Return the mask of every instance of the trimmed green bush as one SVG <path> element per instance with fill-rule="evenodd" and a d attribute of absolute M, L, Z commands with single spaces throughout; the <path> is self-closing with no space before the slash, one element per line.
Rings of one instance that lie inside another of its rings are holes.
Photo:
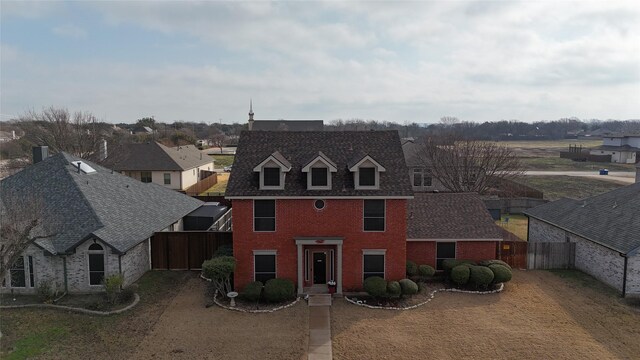
<path fill-rule="evenodd" d="M 468 283 L 470 275 L 470 268 L 471 267 L 466 264 L 462 264 L 453 268 L 451 272 L 451 280 L 458 285 L 463 285 Z"/>
<path fill-rule="evenodd" d="M 420 265 L 418 268 L 418 275 L 425 277 L 430 277 L 434 275 L 435 273 L 435 269 L 432 267 L 428 265 Z"/>
<path fill-rule="evenodd" d="M 402 295 L 413 295 L 418 293 L 419 289 L 417 284 L 411 280 L 409 279 L 403 279 L 399 281 L 399 282 L 401 289 L 401 290 Z"/>
<path fill-rule="evenodd" d="M 487 260 L 483 260 L 479 262 L 478 261 L 478 265 L 485 266 L 489 266 L 495 264 L 501 265 L 507 267 L 508 269 L 512 269 L 510 265 L 505 262 L 501 260 L 494 259 L 491 259 Z"/>
<path fill-rule="evenodd" d="M 372 276 L 365 279 L 364 284 L 364 289 L 370 296 L 375 297 L 382 297 L 386 296 L 387 288 L 387 284 L 386 280 L 381 277 L 376 276 Z"/>
<path fill-rule="evenodd" d="M 444 259 L 442 265 L 443 269 L 445 273 L 445 274 L 449 275 L 454 267 L 464 264 L 470 265 L 474 265 L 476 264 L 474 261 L 465 259 Z"/>
<path fill-rule="evenodd" d="M 233 256 L 233 249 L 232 245 L 226 245 L 226 244 L 218 247 L 216 251 L 214 252 L 213 257 L 214 258 L 224 256 Z"/>
<path fill-rule="evenodd" d="M 397 281 L 389 281 L 387 285 L 387 295 L 391 297 L 398 297 L 402 294 L 402 289 L 400 283 Z"/>
<path fill-rule="evenodd" d="M 118 299 L 119 294 L 122 288 L 124 281 L 124 276 L 121 274 L 116 274 L 105 277 L 102 282 L 105 290 L 108 301 L 112 304 L 116 304 Z"/>
<path fill-rule="evenodd" d="M 477 288 L 481 288 L 486 289 L 490 285 L 494 278 L 493 271 L 487 267 L 481 266 L 471 266 L 470 269 L 470 275 L 469 279 L 471 284 L 475 285 Z"/>
<path fill-rule="evenodd" d="M 263 283 L 259 281 L 255 281 L 250 283 L 245 286 L 241 295 L 243 298 L 249 301 L 257 301 L 260 299 L 263 287 Z"/>
<path fill-rule="evenodd" d="M 500 264 L 492 264 L 487 267 L 493 272 L 494 276 L 493 283 L 504 283 L 510 281 L 512 277 L 512 273 L 511 269 L 507 267 Z"/>
<path fill-rule="evenodd" d="M 411 261 L 407 261 L 406 264 L 406 272 L 407 276 L 414 276 L 418 274 L 418 267 L 416 263 Z"/>
<path fill-rule="evenodd" d="M 236 264 L 235 258 L 228 256 L 219 256 L 203 262 L 202 267 L 202 272 L 205 277 L 209 279 L 219 279 L 227 277 L 234 272 Z"/>
<path fill-rule="evenodd" d="M 264 296 L 267 301 L 272 302 L 280 302 L 292 299 L 295 295 L 295 285 L 291 280 L 287 279 L 275 278 L 267 281 L 264 287 Z"/>

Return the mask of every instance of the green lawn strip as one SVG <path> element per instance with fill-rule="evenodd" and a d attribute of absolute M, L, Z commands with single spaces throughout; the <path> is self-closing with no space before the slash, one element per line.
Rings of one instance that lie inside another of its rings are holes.
<path fill-rule="evenodd" d="M 233 164 L 235 156 L 233 155 L 211 155 L 214 159 L 216 168 L 220 168 L 228 166 Z"/>
<path fill-rule="evenodd" d="M 518 182 L 543 192 L 544 198 L 551 201 L 566 197 L 576 199 L 581 199 L 593 196 L 616 189 L 624 185 L 612 182 L 591 178 L 568 176 L 525 176 L 518 179 Z"/>
<path fill-rule="evenodd" d="M 14 350 L 9 353 L 6 358 L 3 356 L 4 359 L 9 360 L 25 359 L 34 357 L 41 354 L 50 349 L 52 344 L 62 341 L 68 336 L 69 332 L 66 328 L 56 326 L 52 326 L 28 335 L 16 341 L 13 346 Z"/>

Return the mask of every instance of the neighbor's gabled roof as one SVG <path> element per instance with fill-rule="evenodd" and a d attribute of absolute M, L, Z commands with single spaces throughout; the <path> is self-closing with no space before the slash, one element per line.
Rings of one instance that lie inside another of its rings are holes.
<path fill-rule="evenodd" d="M 528 216 L 538 219 L 619 252 L 631 255 L 637 253 L 640 249 L 640 183 L 636 183 L 582 200 L 577 200 L 565 198 L 529 209 L 524 212 Z"/>
<path fill-rule="evenodd" d="M 105 162 L 106 166 L 118 171 L 184 171 L 212 163 L 213 159 L 209 156 L 204 154 L 193 145 L 188 145 L 170 148 L 157 142 L 150 142 L 146 143 L 125 144 L 113 154 L 108 157 Z"/>
<path fill-rule="evenodd" d="M 153 183 L 147 184 L 84 160 L 65 153 L 60 153 L 36 164 L 32 165 L 0 182 L 1 197 L 11 193 L 24 195 L 26 200 L 30 193 L 40 194 L 46 213 L 52 216 L 46 219 L 53 222 L 58 230 L 55 237 L 36 243 L 52 253 L 70 253 L 79 244 L 94 236 L 105 242 L 117 253 L 123 253 L 152 235 L 174 223 L 200 206 L 203 202 Z M 97 171 L 91 173 L 78 172 L 78 168 L 71 162 L 82 161 Z"/>
<path fill-rule="evenodd" d="M 323 131 L 323 120 L 254 120 L 252 127 L 252 131 Z"/>
<path fill-rule="evenodd" d="M 329 196 L 350 197 L 369 197 L 373 196 L 390 197 L 411 197 L 413 194 L 397 131 L 356 131 L 334 132 L 317 131 L 303 132 L 291 132 L 243 131 L 240 137 L 233 168 L 226 191 L 226 197 L 267 197 L 288 196 L 316 197 L 320 198 Z M 254 172 L 254 167 L 276 151 L 285 157 L 292 167 L 285 177 L 285 185 L 283 190 L 259 190 L 259 174 Z M 376 190 L 354 190 L 353 175 L 347 168 L 349 161 L 359 154 L 367 154 L 387 170 L 380 173 L 380 188 Z M 332 190 L 307 190 L 307 174 L 301 170 L 310 160 L 318 156 L 320 152 L 335 164 L 338 172 L 332 173 Z"/>
<path fill-rule="evenodd" d="M 481 240 L 494 241 L 501 240 L 502 236 L 498 227 L 494 222 L 484 203 L 476 193 L 415 193 L 414 199 L 408 201 L 407 218 L 407 240 Z"/>

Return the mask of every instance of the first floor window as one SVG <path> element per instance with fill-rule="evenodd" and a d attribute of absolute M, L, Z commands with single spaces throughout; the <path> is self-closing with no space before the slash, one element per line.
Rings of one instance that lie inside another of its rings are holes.
<path fill-rule="evenodd" d="M 10 269 L 11 287 L 26 287 L 26 282 L 25 273 L 26 275 L 25 266 L 25 260 L 23 256 L 18 257 Z"/>
<path fill-rule="evenodd" d="M 437 246 L 436 253 L 436 270 L 443 270 L 442 263 L 445 259 L 456 259 L 456 242 L 438 242 L 436 246 Z"/>
<path fill-rule="evenodd" d="M 164 184 L 166 185 L 170 185 L 171 183 L 171 174 L 169 173 L 164 173 Z"/>
<path fill-rule="evenodd" d="M 266 253 L 264 254 L 254 254 L 254 277 L 255 281 L 259 281 L 265 284 L 268 280 L 276 278 L 276 253 Z"/>
<path fill-rule="evenodd" d="M 378 252 L 370 253 L 365 252 L 363 256 L 363 280 L 367 279 L 367 278 L 372 276 L 385 277 L 385 257 L 384 253 L 376 253 Z"/>
<path fill-rule="evenodd" d="M 385 200 L 364 200 L 364 231 L 385 231 Z"/>
<path fill-rule="evenodd" d="M 151 183 L 152 181 L 152 179 L 151 172 L 147 172 L 143 171 L 142 173 L 141 171 L 141 182 L 146 183 Z"/>
<path fill-rule="evenodd" d="M 254 200 L 254 231 L 258 232 L 261 231 L 275 231 L 275 200 Z"/>
<path fill-rule="evenodd" d="M 29 277 L 30 281 L 29 285 L 30 287 L 34 287 L 35 285 L 33 261 L 33 257 L 32 256 L 28 256 L 28 261 Z"/>
<path fill-rule="evenodd" d="M 104 250 L 102 246 L 96 243 L 95 243 L 90 246 L 88 250 L 89 280 L 89 285 L 101 285 L 104 278 L 105 272 L 104 259 Z"/>

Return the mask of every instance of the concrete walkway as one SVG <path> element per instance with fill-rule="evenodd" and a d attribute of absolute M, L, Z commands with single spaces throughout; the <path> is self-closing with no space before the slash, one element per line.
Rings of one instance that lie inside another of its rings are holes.
<path fill-rule="evenodd" d="M 308 360 L 332 360 L 332 345 L 331 340 L 330 317 L 331 295 L 309 295 L 309 337 Z"/>

